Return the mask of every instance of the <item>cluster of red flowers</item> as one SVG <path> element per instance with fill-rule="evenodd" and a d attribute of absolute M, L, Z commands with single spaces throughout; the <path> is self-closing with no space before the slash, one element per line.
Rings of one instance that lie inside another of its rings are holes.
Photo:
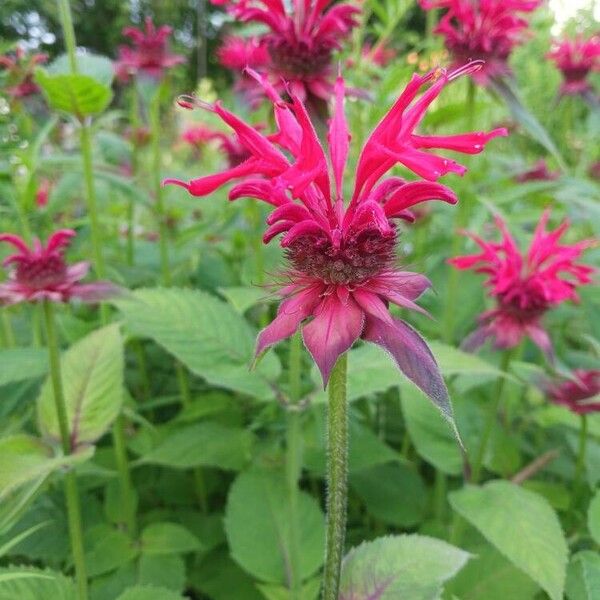
<path fill-rule="evenodd" d="M 38 53 L 27 55 L 24 49 L 20 46 L 15 49 L 14 53 L 0 56 L 0 68 L 6 71 L 7 82 L 6 93 L 11 97 L 17 99 L 26 98 L 39 92 L 39 88 L 33 80 L 34 70 L 37 65 L 45 63 L 48 58 L 46 54 Z"/>
<path fill-rule="evenodd" d="M 320 369 L 325 385 L 337 358 L 359 338 L 381 345 L 393 356 L 400 369 L 427 394 L 450 411 L 445 385 L 432 355 L 422 338 L 407 323 L 390 315 L 388 303 L 423 312 L 415 302 L 431 284 L 423 275 L 395 269 L 396 219 L 412 220 L 411 207 L 432 198 L 455 204 L 455 192 L 435 180 L 450 172 L 464 174 L 465 168 L 459 163 L 424 150 L 440 148 L 471 154 L 480 153 L 488 141 L 507 132 L 500 130 L 448 136 L 425 136 L 414 133 L 426 111 L 447 84 L 481 66 L 473 62 L 465 68 L 449 73 L 439 69 L 423 76 L 414 74 L 409 84 L 363 146 L 358 163 L 352 198 L 345 204 L 343 180 L 351 140 L 344 112 L 345 81 L 339 76 L 335 83 L 335 108 L 328 129 L 328 156 L 322 147 L 303 101 L 290 89 L 291 102 L 285 102 L 265 76 L 249 71 L 272 101 L 277 131 L 266 136 L 218 104 L 201 106 L 217 114 L 235 133 L 250 155 L 246 161 L 223 172 L 187 182 L 168 180 L 186 188 L 193 196 L 204 196 L 230 181 L 242 180 L 230 190 L 229 198 L 253 197 L 275 207 L 267 221 L 269 226 L 263 239 L 266 244 L 279 234 L 289 262 L 288 283 L 280 292 L 283 300 L 275 320 L 258 335 L 257 355 L 301 328 L 305 344 Z M 402 164 L 425 180 L 408 182 L 398 177 L 383 178 L 396 164 Z M 332 178 L 328 166 L 328 157 L 332 167 Z"/>
<path fill-rule="evenodd" d="M 237 91 L 244 92 L 251 102 L 257 102 L 262 97 L 262 88 L 250 77 L 244 75 L 243 70 L 248 67 L 269 77 L 270 83 L 281 93 L 288 87 L 303 102 L 312 99 L 327 99 L 332 95 L 334 74 L 332 62 L 334 52 L 341 48 L 341 43 L 348 35 L 357 22 L 356 18 L 361 9 L 343 2 L 332 6 L 330 1 L 304 0 L 293 0 L 290 13 L 282 0 L 212 0 L 215 4 L 224 5 L 230 14 L 240 21 L 262 23 L 269 30 L 261 35 L 247 39 L 236 37 L 227 38 L 218 55 L 222 64 L 238 73 Z"/>

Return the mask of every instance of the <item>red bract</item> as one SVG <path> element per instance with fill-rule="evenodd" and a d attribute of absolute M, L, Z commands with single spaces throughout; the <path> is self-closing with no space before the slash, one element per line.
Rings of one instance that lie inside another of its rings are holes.
<path fill-rule="evenodd" d="M 236 38 L 230 39 L 219 53 L 222 64 L 238 70 L 248 67 L 269 75 L 271 82 L 280 92 L 284 92 L 283 81 L 288 82 L 291 90 L 302 102 L 310 96 L 328 100 L 333 90 L 332 56 L 357 23 L 356 16 L 360 11 L 357 7 L 342 3 L 331 6 L 330 0 L 292 0 L 292 9 L 288 14 L 282 0 L 255 0 L 219 1 L 214 4 L 224 5 L 233 16 L 243 22 L 256 22 L 265 25 L 269 31 L 243 44 Z M 243 81 L 243 91 L 255 92 L 257 88 L 251 89 L 251 81 Z"/>
<path fill-rule="evenodd" d="M 31 248 L 18 236 L 11 234 L 0 234 L 0 242 L 5 242 L 15 247 L 17 252 L 9 256 L 3 261 L 3 265 L 9 268 L 9 277 L 7 281 L 0 284 L 0 305 L 10 305 L 25 302 L 36 302 L 45 300 L 53 302 L 67 302 L 73 298 L 88 302 L 98 302 L 113 294 L 116 290 L 115 286 L 107 282 L 98 282 L 87 284 L 78 283 L 88 272 L 90 263 L 82 262 L 67 266 L 63 253 L 76 233 L 71 230 L 59 230 L 50 236 L 45 247 L 36 238 Z"/>
<path fill-rule="evenodd" d="M 170 53 L 168 46 L 168 38 L 173 30 L 168 26 L 155 27 L 151 18 L 147 17 L 145 21 L 145 30 L 140 30 L 133 27 L 127 27 L 123 29 L 123 35 L 129 37 L 132 43 L 132 47 L 126 46 L 120 46 L 118 59 L 115 63 L 115 71 L 118 78 L 122 81 L 127 81 L 130 76 L 140 74 L 158 79 L 162 76 L 164 71 L 185 61 L 184 57 Z"/>
<path fill-rule="evenodd" d="M 549 399 L 553 402 L 565 406 L 577 414 L 586 414 L 600 411 L 600 370 L 587 370 L 579 369 L 574 371 L 572 379 L 566 379 L 559 381 L 550 382 L 545 385 L 545 391 Z"/>
<path fill-rule="evenodd" d="M 545 160 L 544 159 L 540 159 L 530 168 L 522 172 L 515 176 L 514 180 L 521 183 L 531 181 L 555 181 L 560 175 L 560 173 L 556 171 L 550 171 Z"/>
<path fill-rule="evenodd" d="M 303 102 L 290 90 L 291 103 L 283 102 L 264 77 L 254 74 L 273 102 L 277 132 L 267 137 L 218 104 L 204 107 L 217 113 L 235 132 L 251 158 L 230 170 L 187 182 L 168 180 L 185 188 L 194 196 L 204 196 L 232 180 L 243 179 L 228 194 L 232 200 L 244 197 L 256 198 L 274 206 L 263 239 L 266 244 L 279 234 L 289 262 L 289 284 L 279 292 L 284 299 L 274 321 L 259 334 L 256 355 L 302 328 L 303 339 L 320 370 L 325 384 L 338 357 L 360 338 L 383 346 L 393 357 L 401 370 L 449 414 L 446 388 L 433 357 L 424 341 L 409 325 L 389 314 L 388 303 L 423 312 L 415 302 L 431 284 L 423 275 L 395 269 L 396 219 L 412 220 L 410 207 L 433 198 L 454 204 L 458 200 L 452 190 L 433 181 L 450 170 L 462 174 L 465 168 L 452 161 L 423 151 L 432 148 L 445 148 L 467 153 L 479 153 L 489 139 L 505 133 L 501 130 L 450 136 L 421 136 L 414 133 L 426 110 L 450 80 L 478 66 L 474 64 L 454 74 L 438 71 L 424 76 L 414 75 L 408 86 L 365 143 L 360 156 L 352 199 L 345 205 L 343 180 L 351 140 L 343 108 L 345 89 L 341 76 L 335 83 L 335 106 L 328 132 L 328 156 L 321 145 Z M 407 181 L 398 177 L 381 178 L 399 162 L 432 181 Z M 431 84 L 417 100 L 417 94 Z"/>
<path fill-rule="evenodd" d="M 7 75 L 7 84 L 6 93 L 13 98 L 20 99 L 30 96 L 39 92 L 39 87 L 34 83 L 33 78 L 34 70 L 36 65 L 45 63 L 48 58 L 46 54 L 37 53 L 28 56 L 21 47 L 17 47 L 13 55 L 8 55 L 0 56 L 0 68 L 6 69 Z"/>
<path fill-rule="evenodd" d="M 561 71 L 564 80 L 559 93 L 566 95 L 575 95 L 583 93 L 591 89 L 587 77 L 591 72 L 600 70 L 600 36 L 595 36 L 587 40 L 580 36 L 571 40 L 557 41 L 547 56 L 555 63 L 557 68 Z"/>
<path fill-rule="evenodd" d="M 578 301 L 577 286 L 591 283 L 593 268 L 576 262 L 585 249 L 593 245 L 591 239 L 571 245 L 560 245 L 560 239 L 568 228 L 568 222 L 564 222 L 555 230 L 549 232 L 545 229 L 551 212 L 546 210 L 537 226 L 527 255 L 522 254 L 502 219 L 496 216 L 496 224 L 503 236 L 500 243 L 487 242 L 472 233 L 466 233 L 481 247 L 482 253 L 454 258 L 448 262 L 460 270 L 471 269 L 487 275 L 486 285 L 497 302 L 497 307 L 480 315 L 481 326 L 467 340 L 464 347 L 474 350 L 488 338 L 493 338 L 497 348 L 511 348 L 519 344 L 524 337 L 530 337 L 544 352 L 548 357 L 552 359 L 552 347 L 550 339 L 541 322 L 543 314 L 565 301 Z"/>
<path fill-rule="evenodd" d="M 534 11 L 541 4 L 541 0 L 419 0 L 421 7 L 425 10 L 448 8 L 434 31 L 444 37 L 446 47 L 451 54 L 455 64 L 463 64 L 469 60 L 485 60 L 485 65 L 481 70 L 472 74 L 475 81 L 482 85 L 486 85 L 490 78 L 511 74 L 507 61 L 514 47 L 522 42 L 528 22 L 518 14 Z"/>

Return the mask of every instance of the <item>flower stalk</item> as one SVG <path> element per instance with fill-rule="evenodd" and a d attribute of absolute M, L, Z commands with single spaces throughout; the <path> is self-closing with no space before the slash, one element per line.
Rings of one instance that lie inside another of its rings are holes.
<path fill-rule="evenodd" d="M 577 459 L 574 477 L 572 501 L 575 502 L 580 492 L 583 482 L 583 476 L 585 467 L 587 444 L 588 423 L 587 414 L 580 414 L 580 424 Z"/>
<path fill-rule="evenodd" d="M 338 597 L 346 527 L 347 494 L 348 446 L 347 369 L 347 354 L 342 354 L 331 372 L 328 388 L 328 438 L 327 442 L 328 456 L 327 472 L 328 494 L 327 498 L 326 553 L 323 586 L 323 600 L 337 600 Z"/>
<path fill-rule="evenodd" d="M 69 456 L 73 451 L 66 405 L 64 397 L 60 361 L 60 356 L 56 332 L 53 307 L 51 302 L 47 300 L 43 304 L 50 368 L 50 374 L 58 423 L 60 432 L 62 450 L 65 456 Z M 80 501 L 75 472 L 69 469 L 65 477 L 65 493 L 71 548 L 75 570 L 76 580 L 79 600 L 87 600 L 87 574 L 84 553 Z"/>

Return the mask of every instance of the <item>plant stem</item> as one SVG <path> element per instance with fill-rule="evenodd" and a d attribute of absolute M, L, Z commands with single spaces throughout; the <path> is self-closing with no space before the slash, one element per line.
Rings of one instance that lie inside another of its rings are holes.
<path fill-rule="evenodd" d="M 323 600 L 338 600 L 341 565 L 343 555 L 346 523 L 347 499 L 348 428 L 348 414 L 346 390 L 347 386 L 347 354 L 340 356 L 331 374 L 328 389 L 329 394 L 328 411 L 328 453 L 327 476 L 328 489 L 327 506 L 327 529 L 326 552 L 323 587 Z"/>
<path fill-rule="evenodd" d="M 51 302 L 45 301 L 43 305 L 49 356 L 50 374 L 53 390 L 54 399 L 63 452 L 66 457 L 72 453 L 72 444 L 70 433 L 67 410 L 63 390 L 59 349 L 56 333 L 53 308 Z M 84 553 L 80 503 L 75 472 L 71 469 L 65 476 L 65 492 L 71 547 L 76 577 L 79 600 L 87 600 L 87 580 Z"/>
<path fill-rule="evenodd" d="M 477 453 L 473 463 L 471 480 L 475 485 L 479 482 L 488 446 L 497 418 L 499 409 L 503 395 L 506 380 L 506 376 L 500 376 L 494 390 L 492 401 L 489 407 L 489 410 Z M 505 374 L 508 370 L 513 354 L 513 350 L 505 350 L 501 360 L 501 369 Z"/>
<path fill-rule="evenodd" d="M 7 308 L 0 308 L 2 322 L 3 344 L 6 348 L 10 348 L 15 346 L 15 339 L 12 324 L 9 313 Z"/>
<path fill-rule="evenodd" d="M 302 343 L 301 336 L 298 331 L 291 339 L 289 361 L 290 395 L 292 403 L 288 406 L 286 434 L 286 476 L 288 488 L 290 525 L 290 575 L 289 580 L 290 596 L 292 600 L 302 600 L 301 594 L 300 545 L 299 494 L 299 482 L 302 470 L 302 456 L 303 448 L 302 440 L 301 413 L 298 409 L 298 403 L 301 398 L 301 355 Z"/>
<path fill-rule="evenodd" d="M 137 86 L 133 85 L 131 89 L 130 108 L 130 124 L 132 132 L 132 148 L 131 165 L 132 177 L 135 183 L 138 171 L 139 161 L 139 150 L 138 143 L 136 136 L 140 121 Z M 135 233 L 134 229 L 135 221 L 135 201 L 131 196 L 128 200 L 127 211 L 127 262 L 129 266 L 133 266 L 135 262 Z"/>
<path fill-rule="evenodd" d="M 582 485 L 582 479 L 585 467 L 587 441 L 588 423 L 587 416 L 583 413 L 580 417 L 580 427 L 578 449 L 576 468 L 574 476 L 572 500 L 576 500 Z"/>

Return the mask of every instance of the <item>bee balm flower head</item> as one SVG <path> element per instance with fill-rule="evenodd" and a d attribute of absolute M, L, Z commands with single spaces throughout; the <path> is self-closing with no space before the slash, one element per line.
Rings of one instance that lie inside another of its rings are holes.
<path fill-rule="evenodd" d="M 184 57 L 170 53 L 168 46 L 168 39 L 172 31 L 171 27 L 167 26 L 156 27 L 149 16 L 145 21 L 145 29 L 141 30 L 133 27 L 126 27 L 122 33 L 131 40 L 133 46 L 120 46 L 119 55 L 115 65 L 116 76 L 123 81 L 127 81 L 130 76 L 140 74 L 157 79 L 161 77 L 164 71 L 185 61 Z"/>
<path fill-rule="evenodd" d="M 567 39 L 556 43 L 547 55 L 561 72 L 564 80 L 560 90 L 562 95 L 576 95 L 584 93 L 591 89 L 591 85 L 587 79 L 591 72 L 600 70 L 600 36 L 595 36 L 587 40 L 581 37 L 570 40 Z"/>
<path fill-rule="evenodd" d="M 450 410 L 445 385 L 427 345 L 415 330 L 389 312 L 389 304 L 423 312 L 415 302 L 431 284 L 423 275 L 396 269 L 397 219 L 412 220 L 410 207 L 433 198 L 454 204 L 457 200 L 453 191 L 435 181 L 448 172 L 462 173 L 466 170 L 456 162 L 425 151 L 438 148 L 478 154 L 489 140 L 506 132 L 502 130 L 450 136 L 423 136 L 414 132 L 432 102 L 449 82 L 478 65 L 472 65 L 455 73 L 436 71 L 423 76 L 415 74 L 402 94 L 369 137 L 360 153 L 353 192 L 346 203 L 344 178 L 351 138 L 344 113 L 344 80 L 339 76 L 335 85 L 335 105 L 328 132 L 328 153 L 323 149 L 303 103 L 290 88 L 291 103 L 284 103 L 265 78 L 253 73 L 273 102 L 277 133 L 264 135 L 218 104 L 204 107 L 215 112 L 233 129 L 251 156 L 244 162 L 224 172 L 185 182 L 170 179 L 196 196 L 204 196 L 232 180 L 242 180 L 230 190 L 229 198 L 254 197 L 273 206 L 263 239 L 266 244 L 279 235 L 289 263 L 289 284 L 279 292 L 283 299 L 276 318 L 258 335 L 257 354 L 301 329 L 304 341 L 320 370 L 325 384 L 338 358 L 360 338 L 384 347 L 393 357 L 401 370 L 449 415 Z M 382 178 L 396 165 L 401 163 L 427 180 L 408 182 L 399 177 Z"/>
<path fill-rule="evenodd" d="M 576 369 L 573 373 L 571 379 L 564 379 L 557 381 L 546 382 L 544 389 L 548 398 L 553 402 L 567 407 L 571 411 L 582 415 L 600 411 L 600 370 L 594 369 L 590 370 Z"/>
<path fill-rule="evenodd" d="M 115 286 L 106 282 L 99 282 L 84 284 L 79 282 L 88 274 L 89 266 L 88 262 L 80 262 L 70 266 L 65 262 L 64 253 L 75 233 L 71 230 L 59 230 L 50 236 L 45 247 L 37 238 L 29 248 L 24 240 L 14 234 L 0 234 L 0 241 L 11 245 L 16 248 L 17 252 L 8 256 L 2 264 L 10 270 L 8 280 L 0 284 L 0 306 L 39 301 L 66 302 L 74 298 L 86 302 L 98 302 L 113 294 L 116 290 Z"/>
<path fill-rule="evenodd" d="M 420 0 L 421 7 L 425 10 L 444 8 L 448 9 L 441 19 L 434 31 L 444 37 L 446 47 L 454 59 L 455 64 L 461 64 L 469 60 L 484 60 L 485 64 L 482 69 L 472 74 L 473 78 L 478 84 L 484 85 L 492 78 L 511 74 L 508 60 L 513 48 L 522 42 L 528 23 L 519 13 L 526 13 L 534 10 L 541 4 L 540 0 Z"/>
<path fill-rule="evenodd" d="M 498 348 L 511 348 L 519 344 L 524 337 L 530 337 L 550 359 L 552 355 L 551 342 L 541 323 L 542 316 L 549 310 L 568 300 L 578 301 L 577 286 L 591 283 L 593 268 L 576 262 L 586 248 L 593 244 L 589 240 L 570 245 L 561 244 L 560 239 L 569 226 L 567 222 L 562 223 L 556 230 L 548 232 L 546 227 L 550 214 L 547 210 L 540 219 L 527 254 L 522 254 L 502 219 L 496 217 L 496 224 L 502 235 L 502 240 L 496 243 L 485 241 L 473 234 L 467 233 L 480 247 L 482 252 L 478 254 L 453 258 L 449 262 L 460 270 L 471 269 L 487 275 L 486 286 L 490 289 L 489 293 L 496 301 L 496 307 L 480 315 L 481 325 L 465 344 L 468 349 L 475 349 L 488 338 L 493 338 Z"/>
<path fill-rule="evenodd" d="M 23 48 L 18 46 L 13 54 L 0 56 L 0 69 L 4 70 L 6 74 L 8 86 L 6 90 L 7 94 L 14 99 L 22 99 L 33 95 L 39 92 L 39 88 L 33 80 L 34 70 L 37 65 L 47 62 L 47 55 L 39 53 L 27 55 Z"/>

